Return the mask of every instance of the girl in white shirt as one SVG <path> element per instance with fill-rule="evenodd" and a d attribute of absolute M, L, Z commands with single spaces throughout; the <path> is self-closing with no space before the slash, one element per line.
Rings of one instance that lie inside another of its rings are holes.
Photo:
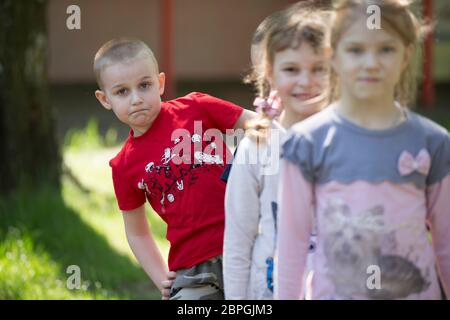
<path fill-rule="evenodd" d="M 225 209 L 226 213 L 223 261 L 225 299 L 273 299 L 273 259 L 275 246 L 279 152 L 287 130 L 294 124 L 321 110 L 328 103 L 328 69 L 324 50 L 328 36 L 326 22 L 329 14 L 324 10 L 314 7 L 312 2 L 306 2 L 305 7 L 294 11 L 287 11 L 285 15 L 279 15 L 277 19 L 266 32 L 259 56 L 262 60 L 262 65 L 255 66 L 257 83 L 261 97 L 254 101 L 260 115 L 259 119 L 249 124 L 247 135 L 241 142 L 236 154 L 228 181 L 225 198 Z M 264 89 L 264 85 L 272 90 L 270 94 Z"/>

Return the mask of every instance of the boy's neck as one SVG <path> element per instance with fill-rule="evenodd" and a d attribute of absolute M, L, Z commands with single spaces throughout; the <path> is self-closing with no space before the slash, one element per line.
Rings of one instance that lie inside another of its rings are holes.
<path fill-rule="evenodd" d="M 149 130 L 150 130 L 160 116 L 161 114 L 161 110 L 160 110 L 157 116 L 149 123 L 144 126 L 138 126 L 140 127 L 135 126 L 131 126 L 131 128 L 133 131 L 133 137 L 136 138 L 143 135 Z"/>
<path fill-rule="evenodd" d="M 364 128 L 379 130 L 388 129 L 396 126 L 406 119 L 403 112 L 396 104 L 393 95 L 386 94 L 385 96 L 372 99 L 358 99 L 348 95 L 342 94 L 341 98 L 335 104 L 337 112 L 352 122 Z"/>
<path fill-rule="evenodd" d="M 146 132 L 151 128 L 151 125 L 146 128 L 142 128 L 132 127 L 131 128 L 133 131 L 133 137 L 136 138 L 143 135 Z"/>

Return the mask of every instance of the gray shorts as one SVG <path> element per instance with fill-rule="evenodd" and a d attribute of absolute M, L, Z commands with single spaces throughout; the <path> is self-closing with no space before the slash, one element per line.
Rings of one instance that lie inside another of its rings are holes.
<path fill-rule="evenodd" d="M 170 296 L 170 300 L 224 300 L 222 265 L 222 256 L 218 256 L 211 259 L 209 259 L 190 268 L 178 270 L 176 278 L 171 288 Z"/>

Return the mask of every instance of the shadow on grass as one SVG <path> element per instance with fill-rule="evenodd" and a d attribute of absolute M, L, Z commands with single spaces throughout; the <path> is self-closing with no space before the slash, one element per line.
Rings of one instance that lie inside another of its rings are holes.
<path fill-rule="evenodd" d="M 95 298 L 95 290 L 101 287 L 103 292 L 107 292 L 106 297 L 117 297 L 123 299 L 159 299 L 159 293 L 142 270 L 132 262 L 129 258 L 118 253 L 112 248 L 102 235 L 98 234 L 92 227 L 85 223 L 75 211 L 66 205 L 59 191 L 47 187 L 39 190 L 20 191 L 6 198 L 0 198 L 0 242 L 4 242 L 10 230 L 14 229 L 30 236 L 34 247 L 38 247 L 48 254 L 51 260 L 56 262 L 59 267 L 59 279 L 66 280 L 71 274 L 66 273 L 67 267 L 71 265 L 79 265 L 81 272 L 81 279 Z"/>

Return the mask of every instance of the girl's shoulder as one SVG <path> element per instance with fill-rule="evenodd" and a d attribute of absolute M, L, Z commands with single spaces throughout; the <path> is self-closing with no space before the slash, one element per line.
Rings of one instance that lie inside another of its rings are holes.
<path fill-rule="evenodd" d="M 333 124 L 333 119 L 334 111 L 329 106 L 321 111 L 294 125 L 292 127 L 290 131 L 294 133 L 306 133 L 310 132 L 311 133 L 319 130 L 319 131 L 327 128 Z"/>
<path fill-rule="evenodd" d="M 335 126 L 336 124 L 334 116 L 334 111 L 330 108 L 325 108 L 325 109 L 296 124 L 292 126 L 288 133 L 289 139 L 297 139 L 301 138 L 312 143 L 315 141 L 320 141 L 326 138 L 327 134 L 331 128 Z"/>
<path fill-rule="evenodd" d="M 410 120 L 414 126 L 415 130 L 418 130 L 420 134 L 424 136 L 426 145 L 426 149 L 431 159 L 431 166 L 427 182 L 429 186 L 441 180 L 450 174 L 450 135 L 447 129 L 428 118 L 411 111 L 409 111 L 410 115 Z"/>
<path fill-rule="evenodd" d="M 431 173 L 431 176 L 436 176 L 430 180 L 440 180 L 437 178 L 441 177 L 442 173 L 446 173 L 450 172 L 450 135 L 447 129 L 441 125 L 426 117 L 412 111 L 408 111 L 411 124 L 411 126 L 415 132 L 411 134 L 411 137 L 416 137 L 415 140 L 422 140 L 425 144 L 424 146 L 431 157 L 434 168 Z"/>

